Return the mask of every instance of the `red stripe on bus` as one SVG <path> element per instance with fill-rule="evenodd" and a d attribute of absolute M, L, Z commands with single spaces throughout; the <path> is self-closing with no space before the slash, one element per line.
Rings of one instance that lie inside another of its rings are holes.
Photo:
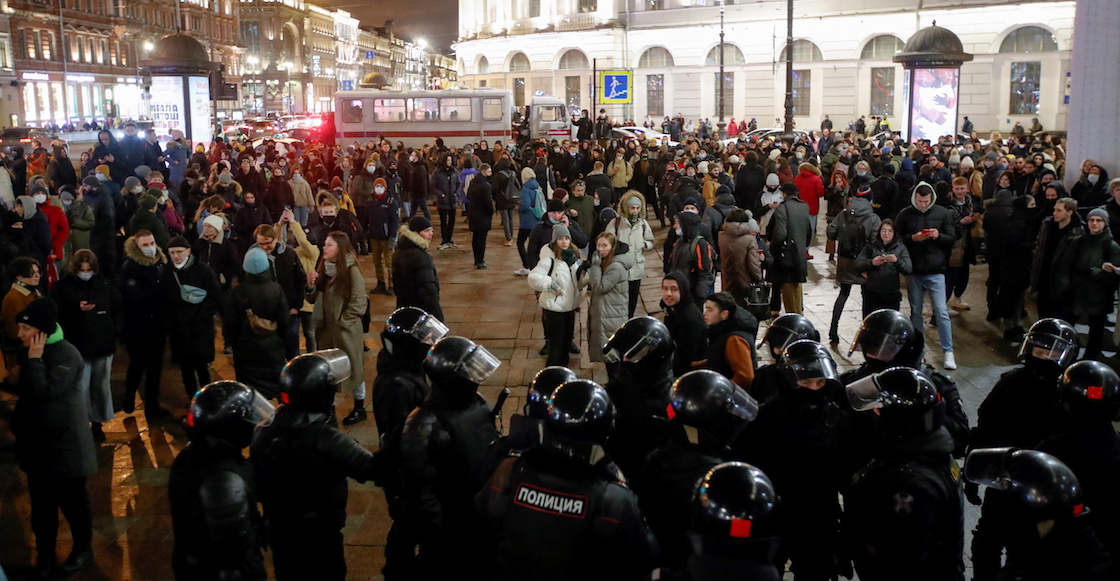
<path fill-rule="evenodd" d="M 457 137 L 490 136 L 498 137 L 509 136 L 511 132 L 498 130 L 472 131 L 443 131 L 437 132 L 418 130 L 420 131 L 355 131 L 343 132 L 336 134 L 336 138 L 349 138 L 374 137 L 381 135 L 387 138 L 404 137 L 441 137 L 445 138 L 450 137 Z"/>

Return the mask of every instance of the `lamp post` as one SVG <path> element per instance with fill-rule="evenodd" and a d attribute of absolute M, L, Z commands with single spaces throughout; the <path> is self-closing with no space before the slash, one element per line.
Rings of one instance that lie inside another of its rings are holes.
<path fill-rule="evenodd" d="M 724 51 L 725 45 L 724 41 L 725 35 L 724 27 L 725 7 L 725 0 L 720 0 L 720 7 L 719 58 L 718 101 L 717 139 L 723 139 L 726 126 L 725 117 L 725 81 L 726 83 L 724 68 L 725 62 Z"/>
<path fill-rule="evenodd" d="M 795 140 L 793 129 L 793 91 L 792 87 L 793 73 L 793 0 L 787 0 L 787 30 L 785 68 L 785 93 L 784 110 L 785 114 L 783 139 L 792 147 Z"/>

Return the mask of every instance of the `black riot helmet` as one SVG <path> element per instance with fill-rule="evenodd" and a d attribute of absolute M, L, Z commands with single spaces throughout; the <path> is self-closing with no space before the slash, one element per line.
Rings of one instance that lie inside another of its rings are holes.
<path fill-rule="evenodd" d="M 433 390 L 438 390 L 453 396 L 463 396 L 476 393 L 478 385 L 487 379 L 500 365 L 500 361 L 487 350 L 469 339 L 457 336 L 444 336 L 433 345 L 423 363 L 423 367 L 432 383 Z"/>
<path fill-rule="evenodd" d="M 796 385 L 802 380 L 819 378 L 839 383 L 839 375 L 836 364 L 829 351 L 818 342 L 806 339 L 801 339 L 793 342 L 785 348 L 779 361 L 780 368 L 791 384 Z"/>
<path fill-rule="evenodd" d="M 448 333 L 448 328 L 437 319 L 421 309 L 409 306 L 397 309 L 386 320 L 384 329 L 381 334 L 382 342 L 388 352 L 393 355 L 417 364 L 423 360 L 432 345 Z"/>
<path fill-rule="evenodd" d="M 922 372 L 906 367 L 895 367 L 865 377 L 846 386 L 846 393 L 853 409 L 860 411 L 879 409 L 879 425 L 882 435 L 892 438 L 905 439 L 923 435 L 939 428 L 944 424 L 945 406 L 935 384 Z"/>
<path fill-rule="evenodd" d="M 698 483 L 693 495 L 692 506 L 691 531 L 710 539 L 749 539 L 774 536 L 779 498 L 769 477 L 756 467 L 742 462 L 726 462 L 711 468 Z"/>
<path fill-rule="evenodd" d="M 334 403 L 335 395 L 341 383 L 350 377 L 351 367 L 349 357 L 340 349 L 328 349 L 300 355 L 289 361 L 281 371 L 279 381 L 281 402 L 310 413 L 329 413 Z"/>
<path fill-rule="evenodd" d="M 1082 498 L 1082 488 L 1074 472 L 1054 456 L 1038 451 L 1013 448 L 984 448 L 971 451 L 966 459 L 964 467 L 964 478 L 973 483 L 994 488 L 1003 492 L 1012 509 L 1011 514 L 1020 519 L 1022 523 L 1036 523 L 1048 520 L 1061 520 L 1081 515 L 1085 510 Z"/>
<path fill-rule="evenodd" d="M 1120 376 L 1110 367 L 1099 361 L 1083 360 L 1070 365 L 1061 376 L 1058 383 L 1059 399 L 1068 412 L 1077 420 L 1099 421 L 1110 422 L 1115 421 L 1120 413 Z"/>
<path fill-rule="evenodd" d="M 554 391 L 547 409 L 547 416 L 544 421 L 545 430 L 542 439 L 542 445 L 550 452 L 561 457 L 593 465 L 606 456 L 602 448 L 613 430 L 616 411 L 605 389 L 592 380 L 578 379 L 563 384 Z"/>
<path fill-rule="evenodd" d="M 566 383 L 579 379 L 577 374 L 565 366 L 550 366 L 544 368 L 537 373 L 528 389 L 524 411 L 524 415 L 528 417 L 542 420 L 546 418 L 550 398 L 557 388 Z"/>
<path fill-rule="evenodd" d="M 672 421 L 696 428 L 713 436 L 726 445 L 741 428 L 756 417 L 759 404 L 743 389 L 724 376 L 712 370 L 696 370 L 684 374 L 674 382 L 670 392 L 669 404 L 666 409 L 667 417 Z"/>
<path fill-rule="evenodd" d="M 875 360 L 887 363 L 891 362 L 911 344 L 917 334 L 909 318 L 898 311 L 893 309 L 879 309 L 869 314 L 864 320 L 852 343 L 849 356 L 857 350 L 862 351 L 866 360 Z"/>
<path fill-rule="evenodd" d="M 808 339 L 819 342 L 820 334 L 808 319 L 802 315 L 794 313 L 788 313 L 775 319 L 768 327 L 759 345 L 768 344 L 773 352 L 782 353 L 791 342 L 803 339 Z"/>
<path fill-rule="evenodd" d="M 1073 326 L 1064 320 L 1053 318 L 1037 320 L 1029 329 L 1020 348 L 1018 355 L 1020 361 L 1027 365 L 1036 366 L 1048 372 L 1052 372 L 1055 376 L 1075 361 L 1079 350 L 1077 334 Z"/>
<path fill-rule="evenodd" d="M 618 328 L 603 347 L 604 354 L 612 350 L 618 351 L 620 360 L 624 363 L 636 363 L 645 362 L 655 365 L 662 362 L 671 360 L 674 348 L 673 340 L 666 326 L 661 321 L 649 316 L 642 316 L 632 318 Z"/>
<path fill-rule="evenodd" d="M 256 429 L 271 422 L 275 409 L 271 403 L 254 390 L 239 382 L 228 380 L 221 380 L 209 384 L 197 392 L 190 403 L 186 419 L 187 431 L 192 442 L 204 441 L 209 445 L 223 444 L 238 452 L 248 446 Z"/>

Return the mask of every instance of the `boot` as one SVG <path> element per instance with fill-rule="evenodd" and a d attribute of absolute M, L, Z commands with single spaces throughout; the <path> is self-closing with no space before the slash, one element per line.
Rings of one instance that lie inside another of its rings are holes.
<path fill-rule="evenodd" d="M 573 341 L 569 344 L 568 350 L 570 354 L 579 354 L 582 352 L 581 351 L 577 344 Z"/>
<path fill-rule="evenodd" d="M 547 356 L 549 352 L 549 345 L 547 341 L 545 343 L 540 350 L 539 353 L 540 356 Z"/>
<path fill-rule="evenodd" d="M 122 411 L 127 414 L 132 414 L 135 410 L 135 403 L 137 390 L 132 388 L 127 388 L 122 403 Z"/>
<path fill-rule="evenodd" d="M 102 428 L 102 424 L 98 422 L 91 422 L 91 429 L 92 435 L 94 442 L 98 444 L 102 443 L 106 441 L 106 436 Z"/>
<path fill-rule="evenodd" d="M 342 420 L 342 423 L 346 425 L 352 425 L 367 420 L 367 413 L 364 407 L 364 399 L 354 398 L 354 410 Z"/>

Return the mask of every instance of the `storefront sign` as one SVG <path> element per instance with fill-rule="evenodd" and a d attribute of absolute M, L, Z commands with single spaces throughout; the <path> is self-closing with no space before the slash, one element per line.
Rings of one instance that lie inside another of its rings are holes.
<path fill-rule="evenodd" d="M 49 81 L 50 77 L 48 73 L 32 72 L 24 72 L 21 76 L 22 80 L 45 81 Z"/>
<path fill-rule="evenodd" d="M 78 75 L 72 74 L 66 76 L 66 81 L 70 82 L 79 83 L 91 83 L 95 82 L 95 78 L 91 75 Z"/>

